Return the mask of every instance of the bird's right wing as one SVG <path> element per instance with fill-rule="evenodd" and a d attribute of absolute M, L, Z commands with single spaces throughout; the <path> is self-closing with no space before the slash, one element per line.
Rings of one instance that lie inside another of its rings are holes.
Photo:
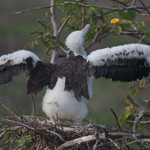
<path fill-rule="evenodd" d="M 33 53 L 29 51 L 24 50 L 20 50 L 15 52 L 14 52 L 10 54 L 4 55 L 3 54 L 0 58 L 0 85 L 3 84 L 7 83 L 11 81 L 12 81 L 13 77 L 16 75 L 21 74 L 19 73 L 24 72 L 28 75 L 29 75 L 32 69 L 36 64 L 39 60 L 40 61 L 39 57 L 37 56 Z"/>

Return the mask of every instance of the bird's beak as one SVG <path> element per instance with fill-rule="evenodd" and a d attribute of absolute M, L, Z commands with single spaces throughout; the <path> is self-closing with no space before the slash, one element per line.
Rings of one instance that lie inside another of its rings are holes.
<path fill-rule="evenodd" d="M 83 32 L 84 37 L 88 31 L 90 27 L 90 24 L 87 24 L 82 30 Z"/>

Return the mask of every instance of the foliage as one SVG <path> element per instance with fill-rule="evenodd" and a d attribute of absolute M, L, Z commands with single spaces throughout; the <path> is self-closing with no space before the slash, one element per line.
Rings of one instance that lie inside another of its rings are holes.
<path fill-rule="evenodd" d="M 98 33 L 97 41 L 96 39 L 95 43 L 100 41 L 98 40 L 103 38 L 104 33 L 106 35 L 104 38 L 110 34 L 125 35 L 133 36 L 139 39 L 140 40 L 144 34 L 146 36 L 143 38 L 149 38 L 150 36 L 150 28 L 146 26 L 144 22 L 142 21 L 138 21 L 137 18 L 139 15 L 139 11 L 138 13 L 136 9 L 130 9 L 122 8 L 121 4 L 116 2 L 111 8 L 116 10 L 112 12 L 106 9 L 102 9 L 101 7 L 98 8 L 93 6 L 87 7 L 86 8 L 86 4 L 88 4 L 86 0 L 82 0 L 76 1 L 78 3 L 76 3 L 72 0 L 66 1 L 68 2 L 67 4 L 65 0 L 58 1 L 60 0 L 55 0 L 55 2 L 58 6 L 57 7 L 62 13 L 64 17 L 60 19 L 61 25 L 70 15 L 70 18 L 65 25 L 65 30 L 71 31 L 80 29 L 87 24 L 91 24 L 91 28 L 86 37 L 87 44 L 91 44 L 90 43 L 93 39 Z M 61 45 L 61 47 L 65 47 L 65 44 L 58 39 L 55 39 L 53 30 L 52 25 L 50 22 L 50 15 L 49 11 L 46 11 L 40 21 L 40 25 L 37 30 L 34 31 L 30 34 L 36 36 L 34 41 L 33 41 L 27 45 L 31 47 L 32 48 L 38 44 L 41 44 L 44 48 L 46 53 L 48 54 L 50 50 L 54 50 L 56 45 Z M 133 1 L 131 0 L 124 0 L 120 1 L 126 6 L 127 5 L 131 6 L 129 4 Z M 119 22 L 114 24 L 110 22 L 114 18 L 118 18 Z M 79 4 L 84 4 L 85 6 L 84 8 L 82 5 Z M 119 10 L 122 9 L 121 11 Z"/>

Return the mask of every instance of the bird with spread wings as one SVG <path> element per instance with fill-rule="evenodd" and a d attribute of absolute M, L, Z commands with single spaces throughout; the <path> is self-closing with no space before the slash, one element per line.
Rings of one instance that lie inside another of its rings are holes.
<path fill-rule="evenodd" d="M 108 48 L 100 49 L 93 51 L 88 55 L 86 53 L 84 49 L 84 38 L 90 27 L 89 23 L 85 28 L 79 31 L 75 31 L 70 34 L 66 39 L 65 45 L 74 53 L 74 55 L 64 59 L 62 62 L 57 64 L 45 63 L 40 60 L 38 56 L 31 52 L 26 50 L 20 50 L 10 54 L 1 56 L 0 59 L 0 84 L 5 84 L 12 81 L 13 77 L 21 73 L 21 72 L 25 72 L 28 77 L 27 86 L 27 93 L 33 96 L 37 94 L 44 86 L 48 86 L 47 87 L 46 93 L 43 99 L 42 106 L 43 110 L 50 119 L 53 120 L 57 119 L 57 117 L 61 119 L 69 119 L 77 121 L 84 119 L 87 114 L 88 110 L 86 105 L 92 97 L 92 83 L 94 78 L 96 79 L 101 77 L 106 78 L 110 78 L 114 81 L 128 82 L 133 81 L 140 79 L 149 75 L 150 71 L 150 46 L 142 44 L 130 44 Z"/>

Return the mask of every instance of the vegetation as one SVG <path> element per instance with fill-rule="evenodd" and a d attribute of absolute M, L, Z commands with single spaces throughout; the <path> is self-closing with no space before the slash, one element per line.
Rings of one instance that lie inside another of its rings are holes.
<path fill-rule="evenodd" d="M 150 115 L 149 108 L 149 100 L 144 100 L 141 96 L 141 102 L 140 103 L 136 101 L 138 95 L 144 92 L 145 89 L 149 89 L 150 84 L 148 79 L 143 79 L 133 84 L 128 93 L 124 98 L 124 101 L 126 105 L 124 112 L 118 117 L 114 108 L 111 109 L 116 125 L 103 126 L 91 122 L 88 126 L 86 120 L 84 125 L 74 125 L 73 123 L 59 124 L 53 125 L 48 123 L 46 119 L 38 117 L 23 116 L 25 115 L 18 116 L 12 112 L 2 103 L 0 103 L 2 107 L 8 111 L 11 116 L 4 118 L 0 118 L 1 122 L 0 127 L 0 149 L 45 149 L 54 148 L 63 149 L 129 149 L 150 149 L 149 142 L 150 135 L 148 132 L 150 122 L 149 119 Z M 88 52 L 95 44 L 100 42 L 113 35 L 116 36 L 128 36 L 136 39 L 136 42 L 148 44 L 150 45 L 149 38 L 150 40 L 150 29 L 142 19 L 143 16 L 150 16 L 149 6 L 142 0 L 111 0 L 111 7 L 105 6 L 90 4 L 85 0 L 68 1 L 62 0 L 50 0 L 50 6 L 40 7 L 16 12 L 15 15 L 40 10 L 46 10 L 43 17 L 37 21 L 41 26 L 30 34 L 35 36 L 35 39 L 25 46 L 32 48 L 40 44 L 47 55 L 51 54 L 51 63 L 57 63 L 61 57 L 66 57 L 67 51 L 61 37 L 67 30 L 72 31 L 82 29 L 86 24 L 90 24 L 91 28 L 85 39 L 86 43 L 85 48 Z M 58 19 L 55 9 L 63 14 L 62 17 Z"/>

